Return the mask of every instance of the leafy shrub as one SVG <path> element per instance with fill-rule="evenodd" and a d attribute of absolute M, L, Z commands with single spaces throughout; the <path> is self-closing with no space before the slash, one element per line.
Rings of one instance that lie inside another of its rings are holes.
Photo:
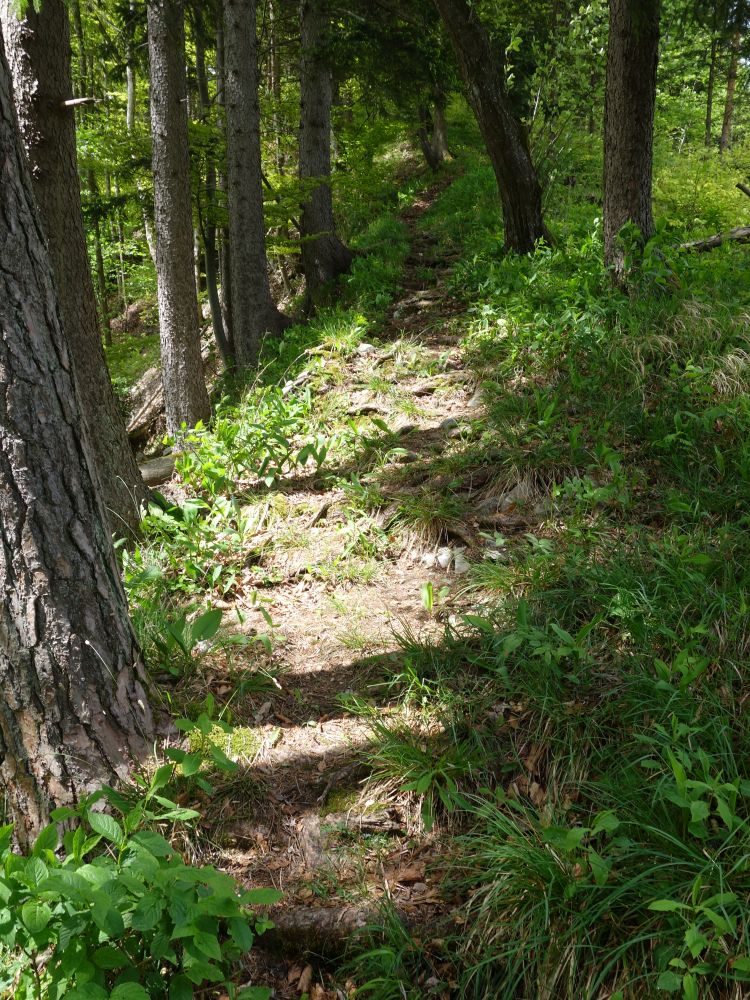
<path fill-rule="evenodd" d="M 78 807 L 54 810 L 53 823 L 41 832 L 27 857 L 11 850 L 12 826 L 0 829 L 0 960 L 3 970 L 0 991 L 12 990 L 19 1000 L 68 997 L 72 1000 L 159 1000 L 187 1000 L 207 986 L 221 985 L 229 997 L 245 1000 L 269 1000 L 272 990 L 253 986 L 238 992 L 231 979 L 233 965 L 270 923 L 254 914 L 250 906 L 274 903 L 281 894 L 267 889 L 241 891 L 231 877 L 209 866 L 189 866 L 156 827 L 194 818 L 198 813 L 178 806 L 159 793 L 172 776 L 172 764 L 158 768 L 143 797 L 132 801 L 109 789 L 89 795 Z M 95 809 L 105 799 L 120 817 Z M 61 846 L 58 824 L 66 824 Z"/>

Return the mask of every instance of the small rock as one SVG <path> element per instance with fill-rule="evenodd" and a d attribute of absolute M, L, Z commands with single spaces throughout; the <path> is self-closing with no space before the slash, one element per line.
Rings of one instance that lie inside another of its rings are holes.
<path fill-rule="evenodd" d="M 447 431 L 453 429 L 458 428 L 459 424 L 458 420 L 453 417 L 448 417 L 442 421 L 439 425 L 439 429 Z"/>
<path fill-rule="evenodd" d="M 458 575 L 466 573 L 470 568 L 470 564 L 465 557 L 463 549 L 456 549 L 454 555 L 454 572 Z"/>
<path fill-rule="evenodd" d="M 478 388 L 467 403 L 467 407 L 472 408 L 479 408 L 484 404 L 484 400 L 483 395 L 481 388 Z"/>
<path fill-rule="evenodd" d="M 361 356 L 369 355 L 376 351 L 376 347 L 372 344 L 365 342 L 363 342 L 358 345 L 355 352 Z"/>
<path fill-rule="evenodd" d="M 453 552 L 450 547 L 445 547 L 438 550 L 436 558 L 437 563 L 441 568 L 446 569 L 449 567 L 453 558 Z"/>
<path fill-rule="evenodd" d="M 427 552 L 422 555 L 421 560 L 424 565 L 430 568 L 435 567 L 437 560 L 437 555 L 433 552 Z"/>

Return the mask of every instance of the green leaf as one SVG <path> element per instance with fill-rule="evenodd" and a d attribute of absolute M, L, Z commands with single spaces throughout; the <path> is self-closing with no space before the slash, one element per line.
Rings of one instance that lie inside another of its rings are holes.
<path fill-rule="evenodd" d="M 265 987 L 250 986 L 242 988 L 238 993 L 235 1000 L 270 1000 L 273 994 L 273 990 Z"/>
<path fill-rule="evenodd" d="M 95 965 L 102 969 L 111 970 L 121 968 L 129 963 L 129 959 L 118 949 L 112 946 L 107 946 L 96 949 L 92 957 Z"/>
<path fill-rule="evenodd" d="M 612 810 L 608 810 L 598 814 L 594 819 L 591 830 L 593 836 L 602 832 L 610 834 L 619 828 L 620 821 Z"/>
<path fill-rule="evenodd" d="M 33 847 L 32 853 L 37 856 L 46 851 L 55 851 L 58 845 L 59 840 L 59 836 L 56 824 L 50 824 L 41 831 L 36 840 Z"/>
<path fill-rule="evenodd" d="M 699 996 L 697 982 L 695 975 L 688 973 L 683 976 L 682 982 L 683 994 L 683 1000 L 699 1000 Z"/>
<path fill-rule="evenodd" d="M 280 901 L 283 897 L 283 893 L 277 890 L 268 888 L 259 888 L 244 892 L 240 898 L 242 902 L 246 904 L 263 905 L 270 905 Z"/>
<path fill-rule="evenodd" d="M 24 873 L 30 886 L 36 887 L 47 877 L 48 871 L 47 867 L 39 857 L 34 856 L 29 859 L 26 864 Z"/>
<path fill-rule="evenodd" d="M 93 830 L 98 834 L 119 846 L 121 845 L 124 839 L 124 835 L 122 829 L 117 821 L 108 814 L 99 812 L 89 811 L 87 815 L 88 822 Z"/>
<path fill-rule="evenodd" d="M 707 819 L 710 814 L 710 809 L 707 803 L 702 800 L 698 800 L 691 802 L 690 807 L 691 818 L 692 822 L 701 822 Z"/>
<path fill-rule="evenodd" d="M 26 927 L 32 935 L 39 933 L 48 925 L 52 917 L 52 909 L 42 901 L 34 900 L 23 905 L 21 909 L 21 919 Z"/>
<path fill-rule="evenodd" d="M 701 932 L 693 924 L 687 928 L 684 937 L 685 944 L 690 952 L 692 958 L 697 958 L 706 947 L 708 946 L 709 942 L 705 935 Z"/>
<path fill-rule="evenodd" d="M 131 924 L 134 930 L 143 931 L 147 931 L 153 929 L 160 920 L 164 907 L 164 903 L 161 897 L 155 894 L 151 893 L 146 895 L 140 900 L 132 914 L 131 920 Z"/>
<path fill-rule="evenodd" d="M 147 830 L 143 830 L 131 837 L 132 841 L 147 849 L 150 853 L 156 857 L 165 857 L 177 853 L 172 846 L 166 839 L 154 831 Z"/>
<path fill-rule="evenodd" d="M 169 987 L 169 1000 L 192 1000 L 194 993 L 193 987 L 187 977 L 183 975 L 172 976 Z"/>
<path fill-rule="evenodd" d="M 179 766 L 183 775 L 189 777 L 195 774 L 199 771 L 203 761 L 203 755 L 199 752 L 186 755 L 182 762 Z"/>
<path fill-rule="evenodd" d="M 677 912 L 687 908 L 686 905 L 673 900 L 663 899 L 652 901 L 648 906 L 649 910 L 660 912 Z"/>
<path fill-rule="evenodd" d="M 750 973 L 750 956 L 741 956 L 730 961 L 730 967 L 734 973 Z"/>
<path fill-rule="evenodd" d="M 89 981 L 81 983 L 71 990 L 65 992 L 65 996 L 66 1000 L 107 1000 L 108 994 L 106 990 L 95 983 Z"/>
<path fill-rule="evenodd" d="M 125 982 L 115 987 L 110 996 L 110 1000 L 150 1000 L 148 992 L 140 984 L 133 982 Z"/>
<path fill-rule="evenodd" d="M 228 927 L 230 935 L 239 948 L 244 952 L 250 950 L 254 942 L 254 935 L 247 921 L 238 917 L 228 920 Z"/>
<path fill-rule="evenodd" d="M 222 952 L 216 935 L 201 931 L 197 931 L 193 936 L 193 940 L 196 947 L 205 955 L 218 961 L 222 960 Z"/>
<path fill-rule="evenodd" d="M 104 892 L 98 891 L 95 895 L 94 904 L 91 910 L 91 916 L 97 926 L 107 936 L 113 938 L 119 937 L 124 931 L 124 922 L 121 915 Z"/>
<path fill-rule="evenodd" d="M 682 986 L 682 980 L 680 976 L 670 971 L 664 971 L 659 977 L 657 981 L 657 988 L 666 992 L 676 992 L 680 990 Z"/>
<path fill-rule="evenodd" d="M 185 968 L 185 974 L 191 981 L 197 985 L 201 985 L 204 981 L 215 982 L 220 982 L 224 980 L 224 973 L 214 965 L 208 962 L 194 961 L 190 966 Z"/>
<path fill-rule="evenodd" d="M 192 623 L 191 630 L 191 636 L 193 644 L 210 639 L 215 635 L 220 625 L 222 618 L 222 611 L 219 609 L 213 609 L 203 613 Z"/>

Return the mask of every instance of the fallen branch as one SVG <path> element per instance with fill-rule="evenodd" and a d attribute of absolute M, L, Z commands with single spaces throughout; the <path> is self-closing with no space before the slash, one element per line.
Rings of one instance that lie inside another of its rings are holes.
<path fill-rule="evenodd" d="M 719 233 L 707 238 L 691 241 L 681 244 L 681 249 L 697 252 L 706 252 L 719 247 L 728 242 L 750 243 L 750 227 L 737 227 L 726 233 Z"/>
<path fill-rule="evenodd" d="M 741 192 L 750 197 L 750 187 L 741 182 L 737 182 L 736 186 Z"/>

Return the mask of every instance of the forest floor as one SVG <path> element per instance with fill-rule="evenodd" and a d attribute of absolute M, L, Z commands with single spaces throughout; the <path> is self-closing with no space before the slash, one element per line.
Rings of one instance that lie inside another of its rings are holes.
<path fill-rule="evenodd" d="M 468 150 L 438 178 L 400 177 L 397 195 L 361 221 L 352 273 L 341 280 L 336 299 L 273 345 L 255 384 L 230 391 L 211 424 L 184 439 L 174 478 L 143 521 L 143 543 L 122 555 L 131 612 L 166 711 L 189 720 L 171 744 L 193 755 L 174 792 L 201 814 L 197 826 L 181 833 L 189 856 L 231 872 L 244 885 L 282 890 L 262 946 L 252 949 L 240 981 L 272 985 L 281 1000 L 560 997 L 651 998 L 666 990 L 738 1000 L 750 976 L 747 857 L 750 846 L 748 693 L 750 560 L 750 399 L 748 259 L 737 246 L 695 256 L 675 249 L 690 231 L 664 235 L 659 252 L 645 259 L 629 295 L 614 291 L 604 269 L 594 200 L 600 166 L 581 156 L 576 183 L 558 186 L 550 219 L 560 220 L 559 246 L 524 257 L 504 254 L 495 180 L 483 158 Z M 225 751 L 235 768 L 216 769 L 210 746 Z"/>
<path fill-rule="evenodd" d="M 281 888 L 285 897 L 274 916 L 279 927 L 272 937 L 292 959 L 277 965 L 254 952 L 253 981 L 266 983 L 272 974 L 277 997 L 335 997 L 313 955 L 342 955 L 354 932 L 378 921 L 378 902 L 386 897 L 411 924 L 433 926 L 447 906 L 432 868 L 446 846 L 436 834 L 427 832 L 411 795 L 401 793 L 397 783 L 373 779 L 366 752 L 374 746 L 372 720 L 360 710 L 347 712 L 347 701 L 377 706 L 388 717 L 390 681 L 401 672 L 402 654 L 393 634 L 439 635 L 447 615 L 470 610 L 473 601 L 459 595 L 461 576 L 478 545 L 477 524 L 468 520 L 443 523 L 423 533 L 418 526 L 376 550 L 367 560 L 345 567 L 340 561 L 351 542 L 344 529 L 351 519 L 346 492 L 309 477 L 283 485 L 284 520 L 252 542 L 263 552 L 256 566 L 277 580 L 263 588 L 264 606 L 281 640 L 273 653 L 276 687 L 256 708 L 252 730 L 258 742 L 235 793 L 222 796 L 219 816 L 213 817 L 213 837 L 224 845 L 218 859 L 243 884 Z M 443 284 L 452 264 L 441 255 L 436 239 L 417 225 L 446 184 L 445 180 L 424 190 L 400 216 L 407 228 L 408 244 L 400 293 L 388 310 L 374 345 L 362 341 L 335 383 L 335 392 L 349 401 L 349 417 L 377 416 L 397 443 L 381 470 L 387 502 L 378 523 L 386 526 L 390 510 L 406 497 L 445 493 L 449 484 L 429 474 L 429 463 L 461 434 L 462 423 L 481 417 L 482 407 L 475 376 L 465 367 L 454 320 L 464 311 Z M 439 614 L 422 595 L 426 581 L 441 598 Z M 413 358 L 409 372 L 395 370 L 399 353 Z M 467 501 L 485 484 L 481 475 L 479 484 L 464 483 Z M 339 568 L 323 575 L 314 568 L 339 560 Z"/>

